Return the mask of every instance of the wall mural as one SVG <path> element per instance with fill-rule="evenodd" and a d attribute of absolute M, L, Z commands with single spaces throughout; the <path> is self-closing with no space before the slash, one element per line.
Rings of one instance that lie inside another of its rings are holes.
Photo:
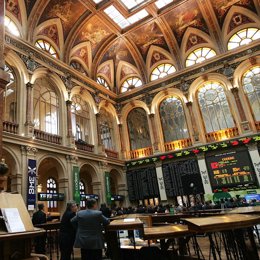
<path fill-rule="evenodd" d="M 123 65 L 121 69 L 120 78 L 120 80 L 124 78 L 128 75 L 133 75 L 133 74 L 137 75 L 136 71 L 134 70 L 129 66 Z"/>
<path fill-rule="evenodd" d="M 74 53 L 73 52 L 73 57 L 77 57 L 81 59 L 89 69 L 89 59 L 88 61 L 89 49 L 87 47 L 83 47 L 79 49 Z"/>
<path fill-rule="evenodd" d="M 129 37 L 137 46 L 144 59 L 145 60 L 146 60 L 146 56 L 148 52 L 151 45 L 155 45 L 163 48 L 169 51 L 168 47 L 164 38 L 163 34 L 158 26 L 155 22 L 152 22 L 143 26 L 130 34 Z"/>
<path fill-rule="evenodd" d="M 98 75 L 102 74 L 106 76 L 109 80 L 110 82 L 108 83 L 112 83 L 112 75 L 111 68 L 109 64 L 106 64 L 106 65 L 99 67 L 98 71 L 97 72 Z"/>
<path fill-rule="evenodd" d="M 197 1 L 188 1 L 178 6 L 164 16 L 166 21 L 167 21 L 171 28 L 180 46 L 184 34 L 188 27 L 191 27 L 199 29 L 207 33 L 208 33 L 208 29 L 204 19 L 196 2 Z"/>
<path fill-rule="evenodd" d="M 87 10 L 84 5 L 82 5 L 79 1 L 75 0 L 51 0 L 45 9 L 43 13 L 39 22 L 39 24 L 49 19 L 54 18 L 60 18 L 63 27 L 64 33 L 64 38 L 65 40 L 70 30 L 74 25 L 75 23 L 86 10 Z"/>
<path fill-rule="evenodd" d="M 257 13 L 254 5 L 253 0 L 215 0 L 211 2 L 217 18 L 219 22 L 221 28 L 222 28 L 225 18 L 230 8 L 234 5 L 245 7 Z"/>
<path fill-rule="evenodd" d="M 28 18 L 30 14 L 33 8 L 33 7 L 36 2 L 36 0 L 26 0 L 25 2 L 27 13 Z"/>
<path fill-rule="evenodd" d="M 59 38 L 57 25 L 53 24 L 54 25 L 48 26 L 46 27 L 39 32 L 38 35 L 44 35 L 48 37 L 54 41 L 52 42 L 55 42 L 60 48 L 59 42 Z"/>
<path fill-rule="evenodd" d="M 106 62 L 104 61 L 111 60 L 111 58 L 114 62 L 115 70 L 116 71 L 119 61 L 125 61 L 136 66 L 134 60 L 123 39 L 119 39 L 114 42 L 114 43 L 107 51 L 103 57 L 101 61 L 101 63 Z"/>
<path fill-rule="evenodd" d="M 19 21 L 22 25 L 22 22 L 20 8 L 18 0 L 6 0 L 6 10 L 13 14 Z"/>
<path fill-rule="evenodd" d="M 92 57 L 94 57 L 97 51 L 104 41 L 111 35 L 111 31 L 108 28 L 108 27 L 103 24 L 101 20 L 96 17 L 92 17 L 91 19 L 87 21 L 87 23 L 83 26 L 82 30 L 78 33 L 77 37 L 76 37 L 74 45 L 76 45 L 82 42 L 86 42 L 86 41 L 90 42 L 92 51 Z"/>
<path fill-rule="evenodd" d="M 136 108 L 129 112 L 127 119 L 127 122 L 129 134 L 129 138 L 131 150 L 142 149 L 140 148 L 152 147 L 151 142 L 147 117 L 146 111 L 142 108 Z"/>
<path fill-rule="evenodd" d="M 189 49 L 198 44 L 207 43 L 207 41 L 201 37 L 197 35 L 191 33 L 188 40 L 185 48 L 185 52 L 187 52 Z"/>

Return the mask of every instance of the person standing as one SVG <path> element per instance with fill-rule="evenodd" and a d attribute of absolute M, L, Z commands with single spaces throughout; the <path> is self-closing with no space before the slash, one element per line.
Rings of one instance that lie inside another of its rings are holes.
<path fill-rule="evenodd" d="M 77 225 L 76 240 L 75 238 L 74 248 L 81 248 L 81 260 L 102 260 L 102 250 L 104 247 L 104 241 L 102 231 L 104 226 L 109 224 L 109 219 L 103 216 L 102 212 L 97 210 L 98 208 L 96 199 L 91 199 L 86 202 L 87 209 L 85 210 L 79 211 L 76 215 L 71 221 L 74 225 Z"/>
<path fill-rule="evenodd" d="M 71 260 L 71 256 L 73 252 L 73 247 L 75 240 L 76 232 L 76 228 L 72 225 L 71 220 L 76 214 L 78 208 L 76 202 L 72 201 L 67 203 L 66 209 L 63 215 L 61 220 L 60 231 L 59 240 L 59 244 L 61 255 L 61 256 L 60 260 Z"/>
<path fill-rule="evenodd" d="M 43 224 L 47 222 L 47 217 L 45 212 L 44 211 L 44 204 L 38 204 L 38 211 L 37 211 L 33 214 L 32 221 L 33 225 L 36 226 L 40 224 Z M 34 241 L 35 243 L 35 253 L 41 254 L 45 254 L 46 236 L 46 234 L 45 234 L 42 236 L 36 237 Z"/>

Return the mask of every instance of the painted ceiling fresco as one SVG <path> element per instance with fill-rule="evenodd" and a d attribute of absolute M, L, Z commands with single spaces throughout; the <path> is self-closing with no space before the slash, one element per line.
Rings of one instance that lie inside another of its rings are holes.
<path fill-rule="evenodd" d="M 165 15 L 165 20 L 167 21 L 171 28 L 180 46 L 184 34 L 188 27 L 196 28 L 205 32 L 208 33 L 209 31 L 206 24 L 198 5 L 195 0 L 191 1 L 188 1 L 178 6 L 172 10 L 172 11 Z"/>
<path fill-rule="evenodd" d="M 149 79 L 148 71 L 146 62 L 151 66 L 163 60 L 169 62 L 174 60 L 177 71 L 186 62 L 180 61 L 184 54 L 180 51 L 189 52 L 195 45 L 211 44 L 224 42 L 222 32 L 224 23 L 233 6 L 243 7 L 243 12 L 236 9 L 228 22 L 227 33 L 244 24 L 249 23 L 260 24 L 256 17 L 260 17 L 260 0 L 186 0 L 160 1 L 162 8 L 157 5 L 160 0 L 152 1 L 126 2 L 125 6 L 117 0 L 14 0 L 6 0 L 6 15 L 11 14 L 11 18 L 15 18 L 15 22 L 19 21 L 29 40 L 33 41 L 43 35 L 45 40 L 49 39 L 57 45 L 64 60 L 69 63 L 73 60 L 76 69 L 81 63 L 94 80 L 97 73 L 105 75 L 108 80 L 114 83 L 116 78 L 122 79 L 128 75 L 132 75 L 139 70 L 142 80 Z M 184 44 L 183 38 L 186 31 L 193 28 L 197 30 L 192 30 Z M 27 21 L 28 25 L 24 29 L 22 21 Z M 142 3 L 137 6 L 131 7 L 131 3 Z M 118 66 L 120 61 L 125 62 L 123 66 Z M 117 68 L 122 68 L 116 77 Z M 144 12 L 148 15 L 140 14 L 141 18 L 136 14 Z M 215 40 L 208 44 L 209 39 Z M 64 38 L 64 43 L 60 42 Z"/>
<path fill-rule="evenodd" d="M 111 31 L 108 28 L 99 18 L 94 16 L 95 17 L 90 18 L 77 35 L 74 44 L 74 46 L 82 42 L 90 42 L 92 51 L 92 57 L 94 57 L 96 53 L 99 48 L 107 38 L 111 35 Z"/>
<path fill-rule="evenodd" d="M 253 0 L 213 0 L 215 1 L 211 1 L 217 18 L 221 27 L 223 25 L 226 15 L 232 6 L 238 6 L 245 7 L 251 10 L 252 11 L 256 12 L 255 6 Z"/>
<path fill-rule="evenodd" d="M 35 4 L 37 0 L 26 0 L 25 3 L 26 4 L 27 16 L 29 16 L 31 12 L 33 7 Z"/>
<path fill-rule="evenodd" d="M 77 0 L 51 0 L 45 9 L 39 21 L 39 24 L 43 22 L 52 18 L 59 18 L 61 21 L 63 27 L 64 33 L 64 37 L 65 39 L 75 23 L 87 10 L 87 8 Z"/>
<path fill-rule="evenodd" d="M 156 23 L 157 22 L 153 22 L 145 25 L 133 32 L 128 36 L 137 46 L 145 61 L 145 59 L 151 45 L 159 46 L 167 50 L 169 50 L 165 40 L 163 34 Z"/>

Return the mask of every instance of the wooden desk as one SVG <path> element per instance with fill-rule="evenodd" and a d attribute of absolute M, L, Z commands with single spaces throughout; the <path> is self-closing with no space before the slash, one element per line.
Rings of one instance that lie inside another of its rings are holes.
<path fill-rule="evenodd" d="M 227 230 L 238 229 L 249 227 L 251 227 L 255 225 L 260 223 L 260 216 L 245 215 L 237 214 L 226 214 L 228 215 L 214 216 L 210 217 L 192 218 L 186 218 L 182 220 L 188 225 L 190 230 L 196 232 L 200 232 L 204 233 L 209 232 L 214 232 Z"/>
<path fill-rule="evenodd" d="M 259 258 L 254 236 L 253 233 L 253 226 L 260 223 L 260 216 L 236 214 L 228 214 L 228 215 L 208 217 L 198 218 L 192 218 L 184 219 L 188 226 L 191 231 L 203 233 L 207 233 L 210 243 L 210 251 L 212 255 L 214 260 L 221 259 L 221 254 L 224 247 L 225 253 L 229 259 L 251 259 L 258 260 Z M 249 239 L 250 243 L 246 243 L 246 237 L 250 238 Z M 216 235 L 216 231 L 220 233 L 220 235 Z"/>
<path fill-rule="evenodd" d="M 166 226 L 148 227 L 144 228 L 144 240 L 163 239 L 167 239 L 180 237 L 188 235 L 192 234 L 191 233 L 187 225 L 170 225 Z"/>
<path fill-rule="evenodd" d="M 111 231 L 126 230 L 134 230 L 143 229 L 143 222 L 138 218 L 133 218 L 133 220 L 133 221 L 126 222 L 125 219 L 117 219 L 112 221 L 106 228 L 107 231 Z M 132 218 L 125 218 L 128 219 L 132 219 Z"/>
<path fill-rule="evenodd" d="M 233 209 L 228 213 L 235 214 L 260 214 L 260 206 L 251 206 L 247 207 L 241 207 Z"/>
<path fill-rule="evenodd" d="M 31 254 L 32 239 L 37 236 L 43 235 L 45 231 L 37 228 L 33 231 L 14 233 L 0 232 L 0 259 L 3 260 L 10 260 L 12 255 L 16 255 L 19 256 L 19 259 L 23 259 L 30 258 Z"/>

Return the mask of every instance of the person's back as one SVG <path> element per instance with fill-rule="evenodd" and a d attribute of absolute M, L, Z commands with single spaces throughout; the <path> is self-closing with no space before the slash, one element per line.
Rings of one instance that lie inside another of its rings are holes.
<path fill-rule="evenodd" d="M 97 260 L 102 259 L 102 249 L 104 248 L 103 233 L 102 235 L 103 226 L 109 224 L 109 220 L 103 216 L 101 211 L 96 210 L 97 206 L 96 200 L 92 199 L 87 202 L 87 207 L 88 209 L 80 211 L 77 214 L 70 222 L 77 224 L 77 230 L 75 242 L 73 247 L 81 248 L 81 252 L 82 260 Z"/>

